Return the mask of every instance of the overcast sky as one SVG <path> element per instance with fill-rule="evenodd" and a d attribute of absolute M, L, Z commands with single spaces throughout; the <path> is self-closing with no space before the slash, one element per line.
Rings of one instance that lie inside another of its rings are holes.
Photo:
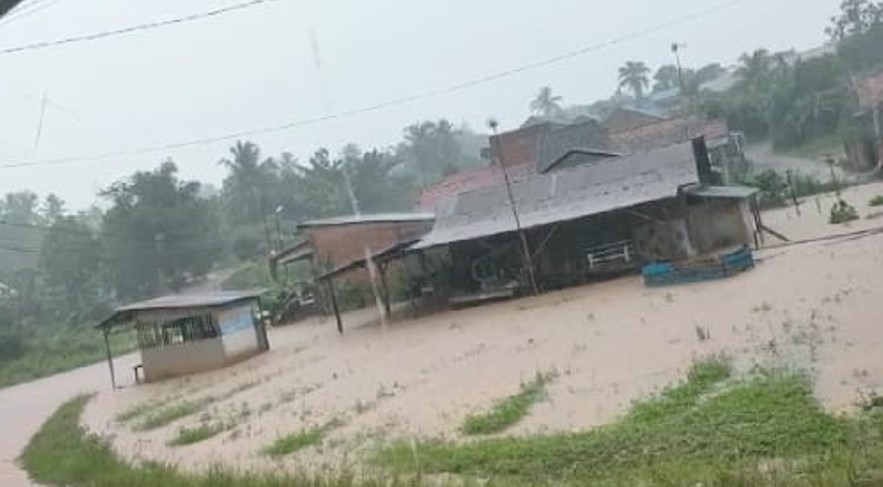
<path fill-rule="evenodd" d="M 464 82 L 644 30 L 722 4 L 708 0 L 552 0 L 545 2 L 514 0 L 371 0 L 279 0 L 217 17 L 108 39 L 0 56 L 0 165 L 126 151 L 274 126 L 367 106 Z M 443 117 L 481 129 L 489 115 L 500 119 L 502 129 L 516 127 L 528 114 L 528 103 L 539 87 L 548 84 L 570 104 L 587 103 L 610 94 L 615 89 L 617 68 L 626 60 L 643 60 L 653 67 L 673 61 L 669 46 L 674 41 L 688 45 L 682 55 L 685 66 L 717 61 L 731 65 L 741 53 L 763 46 L 773 50 L 812 48 L 825 42 L 823 31 L 839 0 L 744 0 L 695 19 L 589 53 L 464 90 L 372 112 L 253 137 L 267 156 L 288 150 L 303 160 L 319 146 L 336 150 L 349 141 L 368 149 L 396 144 L 404 126 L 418 120 Z M 150 169 L 169 156 L 177 162 L 184 177 L 219 184 L 225 174 L 218 164 L 233 141 L 72 163 L 0 170 L 0 193 L 25 189 L 61 195 L 73 209 L 92 204 L 99 189 L 139 169 Z M 47 0 L 56 2 L 31 16 L 0 22 L 0 49 L 185 15 L 233 4 L 240 0 L 129 0 Z M 49 99 L 39 143 L 35 143 L 43 94 Z"/>

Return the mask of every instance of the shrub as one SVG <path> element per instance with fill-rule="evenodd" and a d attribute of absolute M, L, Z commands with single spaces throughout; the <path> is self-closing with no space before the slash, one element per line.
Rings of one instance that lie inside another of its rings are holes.
<path fill-rule="evenodd" d="M 878 195 L 876 196 L 870 200 L 869 205 L 872 206 L 883 206 L 883 195 Z"/>
<path fill-rule="evenodd" d="M 855 220 L 859 218 L 857 211 L 854 207 L 841 198 L 832 207 L 829 219 L 829 223 L 834 224 L 839 224 Z"/>

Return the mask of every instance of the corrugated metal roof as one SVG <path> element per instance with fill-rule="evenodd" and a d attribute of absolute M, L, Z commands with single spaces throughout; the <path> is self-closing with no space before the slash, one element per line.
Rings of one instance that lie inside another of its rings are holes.
<path fill-rule="evenodd" d="M 691 143 L 684 143 L 633 156 L 600 161 L 594 164 L 535 176 L 513 183 L 512 187 L 522 227 L 528 228 L 582 217 L 676 196 L 679 188 L 685 185 L 698 183 L 699 179 Z M 462 194 L 439 205 L 436 212 L 436 221 L 432 231 L 412 248 L 419 249 L 514 231 L 516 227 L 504 184 Z"/>
<path fill-rule="evenodd" d="M 253 299 L 263 294 L 263 290 L 256 289 L 248 291 L 224 291 L 200 294 L 171 295 L 134 303 L 115 308 L 114 314 L 99 324 L 96 328 L 108 328 L 120 322 L 129 320 L 136 311 L 171 309 L 201 308 L 222 306 L 244 300 Z"/>
<path fill-rule="evenodd" d="M 742 186 L 700 186 L 693 188 L 688 188 L 686 191 L 687 194 L 694 196 L 714 198 L 733 198 L 738 199 L 747 198 L 758 192 L 757 188 Z"/>
<path fill-rule="evenodd" d="M 136 311 L 156 309 L 168 309 L 198 307 L 206 307 L 219 306 L 242 300 L 256 297 L 262 294 L 264 290 L 252 290 L 248 291 L 226 291 L 214 292 L 206 294 L 195 294 L 173 295 L 165 296 L 145 301 L 129 304 L 116 309 L 117 312 L 124 311 Z"/>
<path fill-rule="evenodd" d="M 318 226 L 327 226 L 369 223 L 400 222 L 425 221 L 430 221 L 434 219 L 434 214 L 430 213 L 374 213 L 376 214 L 351 215 L 306 221 L 298 225 L 299 228 L 306 228 Z"/>

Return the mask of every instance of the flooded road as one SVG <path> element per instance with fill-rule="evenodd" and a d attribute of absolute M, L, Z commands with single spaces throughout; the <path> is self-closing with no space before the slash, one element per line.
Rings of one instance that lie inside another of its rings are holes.
<path fill-rule="evenodd" d="M 46 378 L 0 390 L 0 445 L 0 487 L 17 487 L 37 485 L 29 481 L 27 474 L 18 467 L 17 459 L 33 434 L 35 434 L 45 420 L 63 403 L 78 394 L 111 389 L 107 362 L 102 362 Z M 137 360 L 136 354 L 114 359 L 118 379 L 124 385 L 131 382 L 131 367 Z"/>

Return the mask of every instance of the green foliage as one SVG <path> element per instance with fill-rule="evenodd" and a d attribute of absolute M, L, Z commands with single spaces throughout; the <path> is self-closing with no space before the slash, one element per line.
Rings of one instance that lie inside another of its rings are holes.
<path fill-rule="evenodd" d="M 9 332 L 5 339 L 0 335 L 0 341 L 9 340 L 12 354 L 0 359 L 0 387 L 3 387 L 52 375 L 64 371 L 98 362 L 104 359 L 106 354 L 101 336 L 91 326 L 85 327 L 80 326 L 63 329 L 41 329 L 39 333 Z M 131 336 L 119 335 L 111 337 L 111 347 L 115 355 L 122 355 L 134 351 L 135 345 Z"/>
<path fill-rule="evenodd" d="M 650 70 L 645 63 L 638 61 L 629 61 L 619 68 L 619 88 L 626 88 L 632 92 L 636 99 L 640 99 L 644 98 L 644 94 L 649 84 L 649 78 Z"/>
<path fill-rule="evenodd" d="M 788 187 L 786 180 L 778 172 L 768 169 L 754 176 L 753 180 L 748 183 L 759 189 L 758 201 L 761 207 L 765 207 L 784 206 L 786 197 L 786 191 Z"/>
<path fill-rule="evenodd" d="M 180 181 L 177 177 L 177 166 L 169 161 L 162 164 L 157 170 L 149 172 L 136 172 L 129 180 L 115 184 L 101 194 L 114 204 L 105 215 L 102 238 L 107 250 L 106 257 L 112 280 L 120 297 L 128 299 L 154 295 L 166 287 L 179 288 L 188 278 L 204 276 L 212 267 L 218 258 L 223 247 L 220 237 L 217 215 L 209 200 L 200 197 L 201 183 Z"/>
<path fill-rule="evenodd" d="M 100 287 L 98 280 L 100 265 L 100 244 L 90 227 L 71 216 L 56 216 L 55 221 L 49 229 L 41 247 L 40 256 L 40 267 L 45 277 L 46 284 L 61 289 L 65 296 L 65 305 L 71 310 L 84 310 L 92 303 L 96 302 Z"/>
<path fill-rule="evenodd" d="M 21 457 L 22 465 L 34 481 L 47 485 L 63 485 L 73 487 L 301 487 L 399 487 L 423 485 L 418 478 L 403 480 L 397 478 L 375 479 L 361 475 L 359 480 L 347 472 L 330 474 L 320 477 L 313 477 L 303 472 L 262 474 L 240 472 L 234 469 L 217 466 L 205 473 L 198 474 L 181 472 L 171 466 L 150 462 L 132 466 L 117 457 L 112 448 L 103 438 L 88 434 L 78 423 L 90 396 L 80 396 L 61 406 L 33 437 Z"/>
<path fill-rule="evenodd" d="M 266 455 L 276 457 L 288 455 L 305 448 L 319 444 L 330 431 L 340 426 L 341 421 L 331 421 L 321 426 L 283 436 L 278 438 L 270 445 L 261 451 Z"/>
<path fill-rule="evenodd" d="M 173 439 L 168 442 L 168 446 L 184 446 L 200 442 L 213 437 L 229 429 L 224 424 L 203 424 L 192 428 L 184 427 L 179 430 L 177 435 Z"/>
<path fill-rule="evenodd" d="M 536 114 L 548 119 L 552 119 L 558 116 L 562 113 L 562 108 L 560 104 L 562 97 L 553 94 L 551 87 L 545 86 L 540 89 L 535 98 L 531 101 L 530 106 L 531 111 Z"/>
<path fill-rule="evenodd" d="M 469 435 L 483 435 L 501 432 L 517 423 L 527 415 L 532 405 L 542 399 L 545 395 L 545 388 L 547 383 L 555 377 L 551 374 L 543 374 L 537 373 L 536 377 L 530 382 L 521 384 L 520 389 L 518 393 L 500 400 L 488 411 L 467 416 L 461 428 L 462 433 Z"/>
<path fill-rule="evenodd" d="M 875 207 L 878 206 L 883 206 L 883 195 L 875 195 L 869 202 L 869 206 Z"/>
<path fill-rule="evenodd" d="M 844 223 L 858 219 L 860 218 L 855 207 L 851 205 L 841 198 L 832 206 L 828 223 L 835 224 Z"/>
<path fill-rule="evenodd" d="M 684 383 L 667 389 L 657 398 L 637 403 L 627 415 L 615 423 L 586 432 L 510 438 L 489 439 L 464 443 L 429 441 L 419 443 L 415 449 L 401 443 L 380 453 L 381 464 L 412 469 L 416 458 L 423 473 L 445 472 L 486 477 L 598 483 L 610 482 L 614 485 L 645 485 L 662 471 L 673 474 L 670 485 L 691 485 L 708 480 L 707 474 L 737 475 L 745 469 L 750 471 L 769 461 L 782 461 L 783 468 L 800 469 L 804 462 L 820 462 L 829 467 L 840 467 L 832 460 L 832 453 L 849 448 L 856 432 L 847 421 L 826 414 L 814 399 L 810 385 L 804 377 L 790 374 L 768 373 L 727 384 L 729 369 L 723 361 L 695 366 Z"/>
<path fill-rule="evenodd" d="M 158 408 L 146 414 L 142 414 L 142 419 L 133 425 L 133 430 L 138 431 L 147 431 L 159 428 L 167 425 L 177 420 L 194 414 L 200 411 L 207 405 L 215 400 L 215 398 L 206 398 L 197 400 L 188 400 L 179 402 L 166 406 Z"/>

